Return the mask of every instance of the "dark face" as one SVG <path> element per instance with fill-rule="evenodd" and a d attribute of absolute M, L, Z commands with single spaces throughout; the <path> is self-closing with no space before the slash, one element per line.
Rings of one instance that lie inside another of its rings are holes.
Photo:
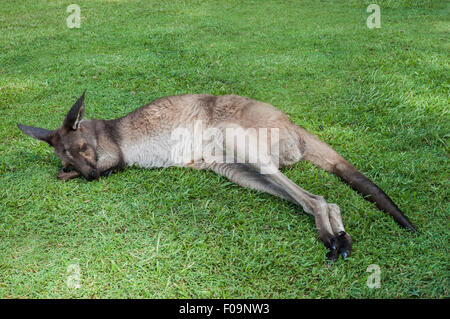
<path fill-rule="evenodd" d="M 68 170 L 71 166 L 79 173 L 89 180 L 93 180 L 99 177 L 96 149 L 96 142 L 94 129 L 89 126 L 89 120 L 82 124 L 82 119 L 84 115 L 84 93 L 71 108 L 59 129 L 55 130 L 49 130 L 41 128 L 19 125 L 18 126 L 25 134 L 45 142 L 54 147 L 56 153 L 62 161 L 63 169 Z M 73 177 L 78 174 L 72 174 Z"/>
<path fill-rule="evenodd" d="M 66 170 L 72 167 L 88 180 L 99 179 L 99 173 L 97 167 L 97 157 L 95 143 L 88 131 L 90 130 L 80 125 L 77 130 L 67 130 L 63 128 L 56 131 L 54 138 L 54 146 L 55 152 L 61 160 L 64 168 Z"/>

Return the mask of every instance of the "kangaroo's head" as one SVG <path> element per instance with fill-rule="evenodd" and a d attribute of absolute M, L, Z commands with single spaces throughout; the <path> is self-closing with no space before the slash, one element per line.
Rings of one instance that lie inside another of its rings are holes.
<path fill-rule="evenodd" d="M 56 153 L 61 160 L 63 165 L 63 169 L 68 170 L 71 166 L 88 180 L 93 180 L 98 178 L 100 174 L 97 167 L 97 156 L 96 151 L 97 141 L 94 126 L 87 123 L 81 123 L 83 118 L 85 109 L 84 102 L 85 91 L 72 107 L 66 116 L 61 126 L 55 130 L 49 130 L 41 128 L 26 126 L 18 124 L 19 129 L 29 136 L 45 142 L 54 148 Z"/>

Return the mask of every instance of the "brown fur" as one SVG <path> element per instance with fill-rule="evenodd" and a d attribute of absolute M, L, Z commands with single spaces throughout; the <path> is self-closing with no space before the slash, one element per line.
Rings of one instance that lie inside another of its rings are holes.
<path fill-rule="evenodd" d="M 330 249 L 329 258 L 335 260 L 340 253 L 344 258 L 349 255 L 352 245 L 351 237 L 345 232 L 339 207 L 334 204 L 328 204 L 323 197 L 311 194 L 301 188 L 278 171 L 278 167 L 292 164 L 302 159 L 310 161 L 319 167 L 337 175 L 370 200 L 374 201 L 380 209 L 391 214 L 400 225 L 415 230 L 413 226 L 387 195 L 329 146 L 317 137 L 291 122 L 285 114 L 271 105 L 244 97 L 232 95 L 218 96 L 202 94 L 172 96 L 158 99 L 120 118 L 112 120 L 82 120 L 84 113 L 84 92 L 68 113 L 60 128 L 52 131 L 44 129 L 19 125 L 20 129 L 30 136 L 46 142 L 53 147 L 63 163 L 63 169 L 58 173 L 58 178 L 64 181 L 81 175 L 90 180 L 96 179 L 124 167 L 140 155 L 139 151 L 142 147 L 143 156 L 152 156 L 147 153 L 150 148 L 164 157 L 169 133 L 177 128 L 191 125 L 196 121 L 201 121 L 205 126 L 218 129 L 223 132 L 229 127 L 246 129 L 275 128 L 279 129 L 279 155 L 274 162 L 274 154 L 269 155 L 277 169 L 271 174 L 262 174 L 260 170 L 262 162 L 248 163 L 244 160 L 239 163 L 205 162 L 203 158 L 198 158 L 184 166 L 200 169 L 208 169 L 224 176 L 242 186 L 266 192 L 291 201 L 299 205 L 308 213 L 314 216 L 319 235 L 324 244 Z M 272 137 L 269 133 L 268 140 L 269 145 Z M 227 152 L 235 152 L 226 148 Z"/>

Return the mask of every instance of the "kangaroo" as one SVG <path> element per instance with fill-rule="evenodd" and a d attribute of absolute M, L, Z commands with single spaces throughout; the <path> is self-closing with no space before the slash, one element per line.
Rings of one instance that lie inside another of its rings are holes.
<path fill-rule="evenodd" d="M 309 193 L 287 178 L 279 169 L 301 160 L 306 160 L 331 173 L 335 174 L 370 201 L 374 202 L 379 209 L 390 214 L 398 224 L 413 231 L 417 231 L 405 215 L 383 191 L 323 141 L 290 121 L 287 115 L 269 104 L 236 95 L 216 96 L 203 94 L 170 96 L 158 99 L 120 118 L 111 120 L 83 119 L 85 111 L 85 91 L 73 105 L 58 129 L 50 130 L 18 124 L 18 128 L 26 134 L 51 145 L 63 164 L 57 177 L 64 181 L 81 176 L 90 181 L 106 176 L 127 166 L 135 165 L 147 168 L 177 166 L 211 170 L 242 186 L 268 193 L 292 202 L 314 217 L 319 237 L 328 250 L 326 257 L 332 261 L 348 257 L 352 248 L 352 239 L 344 228 L 340 208 L 335 204 L 327 203 L 323 197 Z M 204 138 L 177 140 L 173 133 L 181 128 L 189 135 L 195 131 L 197 122 L 208 131 L 209 138 L 216 156 L 211 156 L 212 152 L 197 152 L 196 148 L 206 143 Z M 188 155 L 184 161 L 175 160 L 174 152 L 177 148 Z M 255 150 L 269 148 L 269 143 L 277 151 L 261 154 Z M 234 143 L 234 138 L 245 134 L 245 143 Z M 225 134 L 230 129 L 240 132 L 234 136 Z M 253 156 L 256 151 L 258 156 Z"/>

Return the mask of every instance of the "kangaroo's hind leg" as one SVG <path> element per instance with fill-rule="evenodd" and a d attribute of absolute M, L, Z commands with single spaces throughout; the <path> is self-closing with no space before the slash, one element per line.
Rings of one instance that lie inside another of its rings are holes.
<path fill-rule="evenodd" d="M 352 244 L 352 239 L 345 231 L 342 220 L 339 207 L 335 204 L 328 204 L 322 196 L 315 195 L 308 192 L 297 185 L 279 171 L 272 174 L 268 174 L 267 178 L 274 184 L 277 185 L 289 194 L 303 208 L 305 212 L 314 216 L 317 230 L 320 238 L 326 247 L 331 250 L 326 256 L 332 260 L 337 260 L 339 253 L 344 258 L 350 255 Z"/>
<path fill-rule="evenodd" d="M 214 163 L 208 167 L 216 173 L 225 177 L 239 185 L 248 188 L 268 193 L 297 204 L 294 198 L 293 198 L 279 186 L 271 182 L 266 175 L 261 174 L 248 165 L 239 163 Z"/>
<path fill-rule="evenodd" d="M 215 172 L 226 177 L 238 184 L 245 187 L 265 192 L 290 201 L 303 207 L 306 212 L 314 216 L 317 229 L 320 237 L 325 246 L 331 250 L 326 256 L 333 261 L 337 259 L 339 252 L 344 258 L 350 254 L 351 246 L 351 238 L 346 233 L 342 223 L 339 208 L 334 204 L 329 204 L 320 196 L 314 195 L 304 190 L 291 181 L 279 171 L 272 174 L 261 174 L 256 168 L 246 164 L 234 163 L 214 163 L 208 167 Z"/>
<path fill-rule="evenodd" d="M 294 183 L 279 171 L 280 157 L 276 151 L 272 152 L 272 146 L 284 142 L 283 138 L 278 138 L 276 131 L 261 135 L 260 130 L 246 129 L 236 123 L 227 126 L 233 128 L 236 136 L 240 138 L 241 142 L 236 138 L 236 143 L 232 140 L 235 138 L 226 134 L 226 141 L 217 140 L 215 146 L 225 152 L 226 163 L 219 163 L 215 162 L 209 168 L 242 186 L 266 192 L 291 201 L 302 207 L 304 211 L 314 216 L 316 225 L 320 238 L 326 247 L 330 249 L 328 256 L 331 260 L 336 260 L 340 252 L 344 258 L 349 255 L 351 248 L 351 238 L 345 233 L 339 209 L 336 205 L 328 204 L 323 197 L 311 194 Z M 213 162 L 206 159 L 207 164 Z M 270 152 L 263 151 L 270 149 Z"/>

